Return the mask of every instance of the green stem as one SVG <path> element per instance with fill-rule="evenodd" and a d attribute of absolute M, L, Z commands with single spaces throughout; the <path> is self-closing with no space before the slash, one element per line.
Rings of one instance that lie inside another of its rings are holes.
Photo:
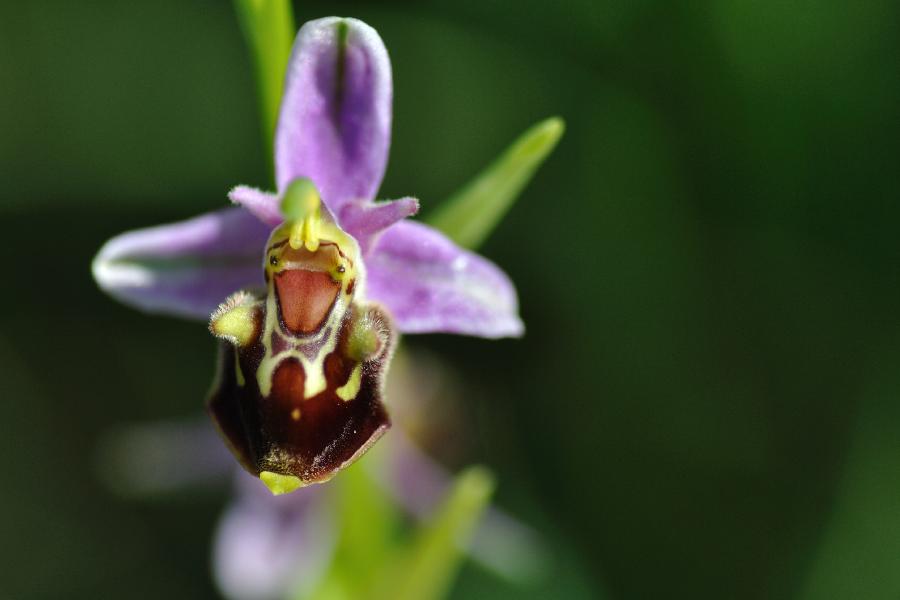
<path fill-rule="evenodd" d="M 234 0 L 236 12 L 253 59 L 258 91 L 258 97 L 264 146 L 267 163 L 274 178 L 274 135 L 283 89 L 283 85 L 287 66 L 296 29 L 290 0 Z"/>
<path fill-rule="evenodd" d="M 474 466 L 466 469 L 457 476 L 452 487 L 430 522 L 422 527 L 410 544 L 402 551 L 393 564 L 386 567 L 380 585 L 376 584 L 369 596 L 378 600 L 440 600 L 448 595 L 463 556 L 461 547 L 469 543 L 478 523 L 489 503 L 494 489 L 494 479 L 488 470 L 482 467 Z"/>

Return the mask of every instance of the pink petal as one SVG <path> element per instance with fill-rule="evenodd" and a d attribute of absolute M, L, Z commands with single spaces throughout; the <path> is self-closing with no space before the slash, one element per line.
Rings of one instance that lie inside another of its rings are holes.
<path fill-rule="evenodd" d="M 234 600 L 276 600 L 308 591 L 319 579 L 330 562 L 336 540 L 337 531 L 330 506 L 331 500 L 328 487 L 311 486 L 280 497 L 272 496 L 256 478 L 242 471 L 238 476 L 238 500 L 228 507 L 221 520 L 214 543 L 213 564 L 216 581 L 225 596 Z"/>
<path fill-rule="evenodd" d="M 283 220 L 279 207 L 279 200 L 277 195 L 247 186 L 240 185 L 234 188 L 228 194 L 229 199 L 234 203 L 242 206 L 264 223 L 272 227 L 275 227 L 281 224 Z"/>
<path fill-rule="evenodd" d="M 374 199 L 385 170 L 390 142 L 392 91 L 391 65 L 384 44 L 375 30 L 359 20 L 330 17 L 306 23 L 299 32 L 289 64 L 275 142 L 276 181 L 280 191 L 291 181 L 300 176 L 310 178 L 333 213 L 337 214 L 347 201 Z"/>
<path fill-rule="evenodd" d="M 263 284 L 261 262 L 265 243 L 269 234 L 269 228 L 248 212 L 240 208 L 228 208 L 176 223 L 127 232 L 112 238 L 101 248 L 92 265 L 94 277 L 100 287 L 110 295 L 128 305 L 151 312 L 164 313 L 193 318 L 207 319 L 212 311 L 229 295 L 239 289 Z"/>
<path fill-rule="evenodd" d="M 419 209 L 418 199 L 410 198 L 404 198 L 395 201 L 379 202 L 349 202 L 343 206 L 339 218 L 339 222 L 342 228 L 356 238 L 364 255 L 368 253 L 378 235 L 387 228 L 404 219 L 417 213 Z"/>
<path fill-rule="evenodd" d="M 403 221 L 386 230 L 375 243 L 366 260 L 368 275 L 368 297 L 387 306 L 401 331 L 409 333 L 444 332 L 494 338 L 523 335 L 524 327 L 518 315 L 518 303 L 514 285 L 501 269 L 483 257 L 460 248 L 438 231 L 419 223 Z"/>

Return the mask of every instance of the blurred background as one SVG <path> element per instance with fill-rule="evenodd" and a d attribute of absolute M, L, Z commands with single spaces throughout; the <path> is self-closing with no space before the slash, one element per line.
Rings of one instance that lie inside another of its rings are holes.
<path fill-rule="evenodd" d="M 441 336 L 407 338 L 410 354 L 427 351 L 457 372 L 470 449 L 460 463 L 483 462 L 499 476 L 498 504 L 538 528 L 555 559 L 550 583 L 529 592 L 498 582 L 471 564 L 464 567 L 453 598 L 900 598 L 900 73 L 900 5 L 889 0 L 825 1 L 742 0 L 683 3 L 624 0 L 454 2 L 296 2 L 297 22 L 334 13 L 362 18 L 379 30 L 392 56 L 395 82 L 395 141 L 381 197 L 419 196 L 426 215 L 532 123 L 553 114 L 566 118 L 567 135 L 483 250 L 516 280 L 528 333 L 522 341 L 489 342 Z M 0 3 L 0 223 L 4 292 L 0 301 L 0 453 L 8 459 L 0 492 L 0 598 L 215 598 L 208 566 L 211 535 L 229 490 L 146 500 L 118 496 L 104 482 L 99 440 L 118 424 L 197 418 L 212 374 L 215 343 L 202 324 L 141 315 L 105 297 L 92 282 L 88 263 L 103 241 L 122 230 L 175 220 L 224 205 L 230 185 L 268 183 L 250 64 L 230 2 L 206 0 L 42 1 Z"/>

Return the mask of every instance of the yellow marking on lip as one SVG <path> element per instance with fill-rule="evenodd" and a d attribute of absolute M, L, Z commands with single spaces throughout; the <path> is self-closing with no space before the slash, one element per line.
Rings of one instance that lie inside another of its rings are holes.
<path fill-rule="evenodd" d="M 299 421 L 301 416 L 301 412 L 299 408 L 294 408 L 291 413 L 291 418 L 295 421 Z"/>
<path fill-rule="evenodd" d="M 353 400 L 358 395 L 361 385 L 361 378 L 362 364 L 358 363 L 353 369 L 345 385 L 342 386 L 335 391 L 338 397 L 345 401 Z"/>
<path fill-rule="evenodd" d="M 273 373 L 282 361 L 292 359 L 299 361 L 305 373 L 303 399 L 309 399 L 325 391 L 329 384 L 324 372 L 325 359 L 337 346 L 342 321 L 354 302 L 354 295 L 361 298 L 364 294 L 365 271 L 357 241 L 341 229 L 321 203 L 318 193 L 310 180 L 299 177 L 288 185 L 281 202 L 281 211 L 286 221 L 273 231 L 268 242 L 270 254 L 265 262 L 267 293 L 260 309 L 264 317 L 260 339 L 264 352 L 254 375 L 263 398 L 271 393 Z M 327 319 L 318 332 L 306 335 L 285 331 L 280 322 L 274 275 L 286 268 L 300 268 L 331 273 L 332 281 L 341 283 L 341 290 L 331 308 Z M 377 348 L 377 339 L 362 344 L 363 351 L 372 344 Z M 275 339 L 286 343 L 276 351 Z M 311 347 L 317 348 L 311 356 L 306 349 Z M 307 241 L 316 249 L 310 250 Z M 353 285 L 353 294 L 347 288 Z"/>

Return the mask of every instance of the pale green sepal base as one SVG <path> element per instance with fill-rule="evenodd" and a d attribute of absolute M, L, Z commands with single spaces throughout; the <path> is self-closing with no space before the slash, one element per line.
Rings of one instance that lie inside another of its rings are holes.
<path fill-rule="evenodd" d="M 262 471 L 259 476 L 260 480 L 266 485 L 273 495 L 277 496 L 292 492 L 304 486 L 303 482 L 296 476 L 287 475 L 283 475 L 267 471 Z"/>
<path fill-rule="evenodd" d="M 432 226 L 441 231 L 461 246 L 471 249 L 476 248 L 486 239 L 503 217 L 541 164 L 554 148 L 565 130 L 564 121 L 558 117 L 553 117 L 538 123 L 527 130 L 492 163 L 459 191 L 441 205 L 425 220 Z"/>

